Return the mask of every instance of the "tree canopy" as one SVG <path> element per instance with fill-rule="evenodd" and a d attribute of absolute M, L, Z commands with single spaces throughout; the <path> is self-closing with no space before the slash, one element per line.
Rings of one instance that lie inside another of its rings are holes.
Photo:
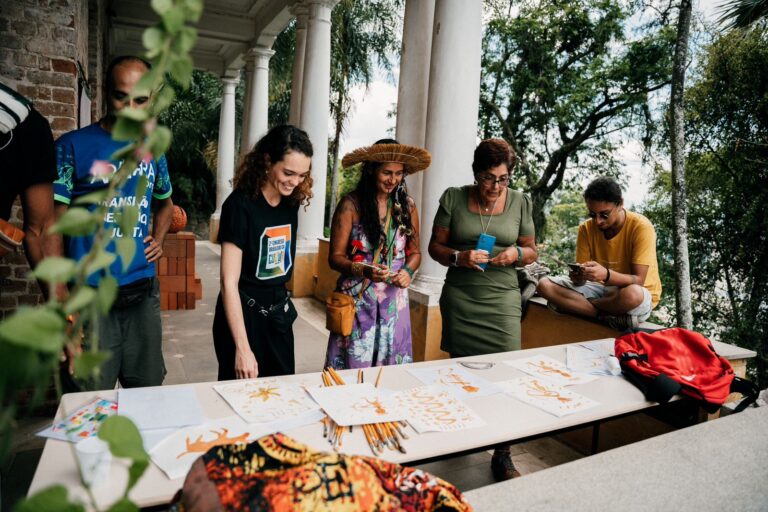
<path fill-rule="evenodd" d="M 768 121 L 768 28 L 758 27 L 747 31 L 737 30 L 721 36 L 707 47 L 696 80 L 686 92 L 686 118 L 688 150 L 686 164 L 689 216 L 689 247 L 691 260 L 694 325 L 697 330 L 758 352 L 753 369 L 759 385 L 763 389 L 768 383 L 766 340 L 768 336 L 768 219 L 765 206 L 768 202 Z M 671 269 L 671 219 L 668 201 L 671 193 L 669 174 L 660 168 L 646 212 L 656 226 L 659 236 L 659 252 L 664 288 L 671 289 L 673 276 Z M 666 295 L 662 300 L 662 306 L 669 305 L 673 297 Z"/>
<path fill-rule="evenodd" d="M 480 122 L 482 137 L 503 136 L 519 155 L 518 185 L 532 195 L 537 236 L 540 240 L 544 234 L 544 207 L 552 195 L 566 181 L 582 174 L 617 173 L 618 166 L 613 153 L 617 142 L 612 134 L 634 128 L 645 128 L 650 120 L 649 95 L 667 86 L 670 80 L 674 28 L 663 24 L 631 27 L 631 20 L 641 12 L 637 4 L 613 0 L 590 0 L 537 2 L 525 0 L 513 3 L 516 13 L 495 12 L 486 27 L 483 44 Z"/>

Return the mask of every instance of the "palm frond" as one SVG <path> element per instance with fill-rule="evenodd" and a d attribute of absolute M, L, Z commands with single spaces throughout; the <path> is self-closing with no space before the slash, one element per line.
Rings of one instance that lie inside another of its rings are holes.
<path fill-rule="evenodd" d="M 727 29 L 740 28 L 744 28 L 761 19 L 768 18 L 768 0 L 734 0 L 721 4 L 718 8 L 720 16 L 718 22 Z"/>

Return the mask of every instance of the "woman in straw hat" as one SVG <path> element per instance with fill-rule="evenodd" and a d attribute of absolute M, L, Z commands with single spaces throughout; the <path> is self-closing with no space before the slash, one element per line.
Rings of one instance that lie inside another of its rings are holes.
<path fill-rule="evenodd" d="M 359 149 L 345 156 L 342 163 L 345 168 L 362 163 L 361 177 L 354 191 L 341 200 L 333 216 L 329 261 L 330 266 L 341 273 L 336 290 L 354 297 L 356 309 L 352 332 L 349 336 L 330 334 L 325 364 L 338 369 L 368 367 L 412 362 L 411 328 L 407 289 L 420 262 L 418 214 L 414 202 L 407 194 L 404 181 L 406 175 L 423 170 L 431 164 L 431 158 L 428 152 L 420 148 L 400 144 L 391 139 L 383 139 L 370 146 Z"/>
<path fill-rule="evenodd" d="M 520 350 L 521 295 L 519 289 L 516 269 L 537 260 L 531 199 L 520 192 L 510 189 L 510 172 L 515 163 L 515 154 L 504 139 L 488 139 L 482 141 L 475 150 L 472 165 L 475 184 L 447 189 L 441 197 L 428 250 L 433 259 L 449 268 L 440 298 L 441 315 L 443 320 L 441 349 L 456 357 Z M 519 475 L 512 464 L 508 445 L 498 447 L 491 461 L 494 476 L 501 481 Z"/>

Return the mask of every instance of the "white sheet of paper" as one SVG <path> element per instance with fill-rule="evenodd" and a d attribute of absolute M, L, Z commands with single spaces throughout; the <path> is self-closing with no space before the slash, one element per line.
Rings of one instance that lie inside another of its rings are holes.
<path fill-rule="evenodd" d="M 541 355 L 537 355 L 525 358 L 504 361 L 504 363 L 520 370 L 534 377 L 547 380 L 548 381 L 562 386 L 583 384 L 596 379 L 596 376 L 574 372 L 559 361 L 547 356 Z"/>
<path fill-rule="evenodd" d="M 622 374 L 618 359 L 614 355 L 615 339 L 605 339 L 571 345 L 566 346 L 566 359 L 568 368 L 573 371 L 595 375 L 609 375 L 613 376 Z"/>
<path fill-rule="evenodd" d="M 465 399 L 486 396 L 501 392 L 501 389 L 492 382 L 477 376 L 465 369 L 455 364 L 451 364 L 445 366 L 407 369 L 409 372 L 422 382 L 428 385 L 438 385 L 451 392 L 461 399 Z"/>
<path fill-rule="evenodd" d="M 193 387 L 175 387 L 132 388 L 119 390 L 118 414 L 130 418 L 140 430 L 172 428 L 203 424 L 206 420 Z"/>
<path fill-rule="evenodd" d="M 319 406 L 314 402 L 303 388 L 295 384 L 285 383 L 273 378 L 268 379 L 246 380 L 227 384 L 215 385 L 214 388 L 245 421 L 249 423 L 270 421 L 278 419 L 298 416 L 313 410 L 319 410 Z"/>
<path fill-rule="evenodd" d="M 152 460 L 170 479 L 178 479 L 185 476 L 196 459 L 213 447 L 225 444 L 240 443 L 248 443 L 270 433 L 268 428 L 261 425 L 246 424 L 239 416 L 234 415 L 227 417 L 210 421 L 204 424 L 180 429 L 159 443 L 149 452 Z"/>
<path fill-rule="evenodd" d="M 158 444 L 166 438 L 174 433 L 179 429 L 173 428 L 163 429 L 140 430 L 139 432 L 143 440 L 145 451 L 149 452 Z"/>
<path fill-rule="evenodd" d="M 312 397 L 333 420 L 338 426 L 345 426 L 406 420 L 406 413 L 398 407 L 390 393 L 386 393 L 369 383 L 363 384 L 354 384 L 317 388 L 307 388 Z"/>
<path fill-rule="evenodd" d="M 440 432 L 456 431 L 485 426 L 486 422 L 471 409 L 458 399 L 455 394 L 438 385 L 418 387 L 396 393 L 394 397 L 400 408 L 407 410 L 407 420 L 416 431 L 420 433 L 435 431 Z"/>
<path fill-rule="evenodd" d="M 550 381 L 530 376 L 525 376 L 519 378 L 498 383 L 503 388 L 505 392 L 518 399 L 537 408 L 559 417 L 583 411 L 592 407 L 599 405 L 599 403 L 589 398 L 571 391 Z"/>

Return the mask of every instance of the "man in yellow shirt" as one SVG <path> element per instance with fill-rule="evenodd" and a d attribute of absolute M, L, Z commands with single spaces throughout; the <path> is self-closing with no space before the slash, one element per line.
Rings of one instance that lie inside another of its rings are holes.
<path fill-rule="evenodd" d="M 662 290 L 656 255 L 656 235 L 654 227 L 647 218 L 624 208 L 621 187 L 610 177 L 600 177 L 590 183 L 584 193 L 584 197 L 590 218 L 579 226 L 576 249 L 576 264 L 571 264 L 569 276 L 553 276 L 541 279 L 537 289 L 538 294 L 547 299 L 550 309 L 597 319 L 619 330 L 635 328 L 649 317 L 652 310 L 658 303 Z"/>

